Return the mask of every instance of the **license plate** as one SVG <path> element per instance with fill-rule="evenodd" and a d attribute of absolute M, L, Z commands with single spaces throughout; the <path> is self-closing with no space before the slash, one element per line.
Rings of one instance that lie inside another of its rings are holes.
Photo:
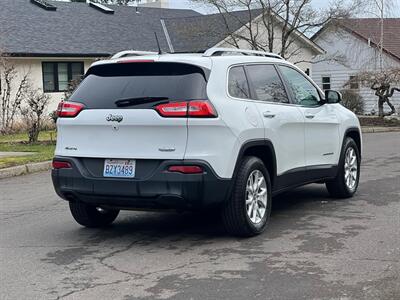
<path fill-rule="evenodd" d="M 135 169 L 136 161 L 134 160 L 124 160 L 110 159 L 106 159 L 104 165 L 103 177 L 107 177 L 130 178 L 135 178 Z"/>

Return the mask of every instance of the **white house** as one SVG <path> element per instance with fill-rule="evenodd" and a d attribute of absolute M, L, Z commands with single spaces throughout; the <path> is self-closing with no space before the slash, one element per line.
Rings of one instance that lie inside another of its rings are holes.
<path fill-rule="evenodd" d="M 354 76 L 361 71 L 379 70 L 381 62 L 379 53 L 380 31 L 380 19 L 366 18 L 362 19 L 354 19 L 338 22 L 332 22 L 328 24 L 313 36 L 312 40 L 324 49 L 326 52 L 325 56 L 316 57 L 313 67 L 312 79 L 324 89 L 333 89 L 337 90 L 352 89 L 359 92 L 364 100 L 364 114 L 377 113 L 377 97 L 372 89 L 360 85 Z M 384 31 L 382 64 L 383 68 L 400 68 L 400 18 L 393 18 L 391 19 L 384 19 Z M 391 100 L 397 109 L 400 105 L 400 94 L 395 94 Z M 350 85 L 344 86 L 351 78 L 353 83 Z"/>
<path fill-rule="evenodd" d="M 0 50 L 8 55 L 17 68 L 19 76 L 28 72 L 34 87 L 40 89 L 51 96 L 50 110 L 54 110 L 62 98 L 70 80 L 82 76 L 94 60 L 103 59 L 119 51 L 128 49 L 154 51 L 158 49 L 154 33 L 156 31 L 162 51 L 168 52 L 172 49 L 176 52 L 202 52 L 211 47 L 216 46 L 233 47 L 229 43 L 229 33 L 223 25 L 223 20 L 220 14 L 203 15 L 190 9 L 172 9 L 160 8 L 169 5 L 167 1 L 147 1 L 150 6 L 154 5 L 159 7 L 114 6 L 116 5 L 99 6 L 82 2 L 65 2 L 42 0 L 1 0 L 0 15 Z M 324 52 L 321 48 L 302 34 L 296 32 L 294 45 L 301 51 L 291 59 L 304 61 L 299 65 L 304 71 L 310 71 L 312 58 Z M 229 16 L 230 31 L 243 31 L 243 20 L 248 19 L 248 11 L 239 11 Z M 244 43 L 242 48 L 249 48 Z M 0 69 L 0 84 L 2 78 Z"/>

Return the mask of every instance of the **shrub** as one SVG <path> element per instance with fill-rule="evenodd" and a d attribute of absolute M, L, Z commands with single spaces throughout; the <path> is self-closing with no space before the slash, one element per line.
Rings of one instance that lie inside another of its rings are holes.
<path fill-rule="evenodd" d="M 27 125 L 28 129 L 29 143 L 36 143 L 38 140 L 39 133 L 44 123 L 44 118 L 45 114 L 50 98 L 48 95 L 44 94 L 39 90 L 30 90 L 30 91 L 27 97 L 27 101 L 26 105 L 21 110 L 22 115 Z"/>
<path fill-rule="evenodd" d="M 364 110 L 364 102 L 362 97 L 358 92 L 358 91 L 347 89 L 341 91 L 342 95 L 342 100 L 341 104 L 350 110 L 357 114 L 363 114 Z"/>

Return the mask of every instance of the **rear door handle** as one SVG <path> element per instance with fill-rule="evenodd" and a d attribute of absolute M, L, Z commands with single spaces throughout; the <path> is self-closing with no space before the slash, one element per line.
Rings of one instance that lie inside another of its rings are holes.
<path fill-rule="evenodd" d="M 309 114 L 304 116 L 308 119 L 312 119 L 316 116 L 314 115 Z"/>
<path fill-rule="evenodd" d="M 268 111 L 267 111 L 263 113 L 263 116 L 266 118 L 270 118 L 271 119 L 275 117 L 277 115 Z"/>

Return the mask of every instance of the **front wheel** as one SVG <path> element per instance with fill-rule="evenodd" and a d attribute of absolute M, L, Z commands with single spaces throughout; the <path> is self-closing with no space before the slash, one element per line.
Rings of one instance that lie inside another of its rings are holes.
<path fill-rule="evenodd" d="M 234 235 L 248 237 L 259 234 L 264 231 L 269 220 L 271 209 L 271 184 L 269 174 L 262 161 L 256 157 L 245 157 L 240 166 L 235 181 L 231 199 L 223 209 L 222 214 L 223 223 L 227 231 Z"/>
<path fill-rule="evenodd" d="M 335 179 L 326 183 L 327 190 L 331 196 L 338 198 L 348 198 L 353 196 L 357 190 L 359 182 L 360 172 L 360 157 L 359 150 L 356 144 L 352 138 L 347 138 L 344 143 L 343 148 L 342 154 L 339 162 L 338 169 L 338 173 Z"/>
<path fill-rule="evenodd" d="M 108 210 L 98 207 L 90 205 L 80 202 L 69 202 L 70 210 L 72 215 L 76 221 L 78 223 L 83 226 L 91 228 L 103 227 L 108 225 L 112 223 L 117 217 L 119 213 L 119 210 Z"/>

